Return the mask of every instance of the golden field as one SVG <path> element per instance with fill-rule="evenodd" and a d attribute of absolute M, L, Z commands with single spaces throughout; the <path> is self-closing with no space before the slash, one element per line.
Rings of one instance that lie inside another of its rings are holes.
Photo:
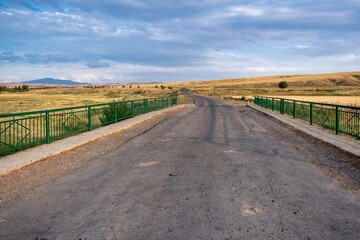
<path fill-rule="evenodd" d="M 52 109 L 96 104 L 109 102 L 131 100 L 131 93 L 134 93 L 135 99 L 140 99 L 165 96 L 172 94 L 177 93 L 177 90 L 171 89 L 161 89 L 160 86 L 156 89 L 154 85 L 139 85 L 140 88 L 134 85 L 130 89 L 128 85 L 125 88 L 121 87 L 89 88 L 84 88 L 80 87 L 74 88 L 63 88 L 41 89 L 31 89 L 27 92 L 18 92 L 14 93 L 8 92 L 0 92 L 0 114 L 14 113 L 32 111 Z M 179 96 L 179 102 L 190 101 L 183 96 Z"/>
<path fill-rule="evenodd" d="M 179 102 L 192 102 L 191 100 L 180 93 L 180 89 L 184 87 L 188 88 L 198 94 L 222 99 L 235 98 L 242 98 L 251 99 L 255 95 L 268 96 L 272 96 L 309 101 L 323 102 L 346 105 L 355 105 L 360 106 L 360 72 L 348 72 L 344 73 L 338 73 L 307 75 L 290 75 L 227 79 L 208 81 L 182 82 L 174 83 L 162 83 L 167 88 L 161 89 L 159 84 L 149 84 L 139 85 L 133 85 L 131 89 L 127 84 L 124 88 L 121 86 L 110 86 L 103 88 L 86 88 L 82 87 L 72 88 L 32 89 L 28 92 L 20 92 L 16 93 L 4 92 L 0 92 L 0 114 L 50 109 L 103 103 L 117 101 L 130 100 L 130 94 L 134 92 L 136 99 L 166 96 L 173 94 L 179 94 Z M 290 87 L 284 89 L 279 89 L 278 84 L 281 81 L 286 81 Z"/>
<path fill-rule="evenodd" d="M 288 98 L 295 100 L 305 101 L 314 102 L 325 103 L 329 103 L 341 105 L 358 106 L 360 106 L 360 96 L 288 96 Z M 269 97 L 277 97 L 284 98 L 284 96 L 272 96 L 272 95 Z"/>
<path fill-rule="evenodd" d="M 311 97 L 315 97 L 314 100 L 323 102 L 327 102 L 351 105 L 360 105 L 360 101 L 355 97 L 360 95 L 360 72 L 348 72 L 344 73 L 336 73 L 309 75 L 287 75 L 245 78 L 226 79 L 210 81 L 186 82 L 171 84 L 176 87 L 186 87 L 194 91 L 199 94 L 224 99 L 230 98 L 230 97 L 239 99 L 243 98 L 250 99 L 255 95 L 264 96 L 274 96 L 286 98 L 301 97 L 301 100 L 307 95 L 306 99 L 310 101 Z M 289 86 L 285 89 L 280 89 L 277 84 L 281 81 L 286 81 Z M 341 96 L 347 96 L 345 99 Z"/>

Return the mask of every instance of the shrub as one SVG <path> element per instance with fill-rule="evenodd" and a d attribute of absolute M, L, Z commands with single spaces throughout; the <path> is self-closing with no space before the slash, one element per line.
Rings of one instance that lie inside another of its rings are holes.
<path fill-rule="evenodd" d="M 161 85 L 161 87 L 160 85 L 161 89 L 165 89 L 165 86 Z"/>
<path fill-rule="evenodd" d="M 155 85 L 155 88 L 158 88 L 158 85 Z"/>
<path fill-rule="evenodd" d="M 99 119 L 103 125 L 109 124 L 114 122 L 115 118 L 115 105 L 110 105 L 110 106 L 103 109 L 102 116 L 99 117 Z M 118 104 L 117 105 L 117 112 L 116 110 L 117 116 L 117 120 L 119 120 L 131 117 L 131 106 L 130 106 L 126 103 L 120 103 Z"/>
<path fill-rule="evenodd" d="M 169 85 L 168 89 L 172 89 L 171 85 L 170 87 Z"/>
<path fill-rule="evenodd" d="M 284 89 L 288 87 L 288 83 L 285 81 L 280 81 L 282 82 L 279 82 L 278 86 L 280 87 L 278 88 L 283 88 Z"/>

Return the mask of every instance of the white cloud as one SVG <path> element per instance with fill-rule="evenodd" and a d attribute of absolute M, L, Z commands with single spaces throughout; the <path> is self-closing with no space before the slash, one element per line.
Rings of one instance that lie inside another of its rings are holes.
<path fill-rule="evenodd" d="M 353 54 L 346 54 L 348 55 L 336 56 L 330 57 L 331 60 L 342 62 L 349 62 L 357 60 L 360 60 L 360 56 L 357 56 Z"/>
<path fill-rule="evenodd" d="M 275 8 L 276 11 L 282 13 L 292 13 L 296 11 L 292 8 L 284 7 L 278 7 L 280 8 Z"/>
<path fill-rule="evenodd" d="M 309 46 L 305 45 L 295 45 L 295 48 L 301 49 L 305 49 L 310 48 Z"/>
<path fill-rule="evenodd" d="M 12 16 L 13 14 L 14 13 L 3 11 L 0 13 L 5 14 L 9 16 Z"/>
<path fill-rule="evenodd" d="M 250 7 L 244 6 L 235 6 L 228 8 L 228 12 L 226 15 L 230 17 L 242 16 L 246 16 L 257 17 L 261 16 L 264 14 L 264 10 L 261 8 Z"/>

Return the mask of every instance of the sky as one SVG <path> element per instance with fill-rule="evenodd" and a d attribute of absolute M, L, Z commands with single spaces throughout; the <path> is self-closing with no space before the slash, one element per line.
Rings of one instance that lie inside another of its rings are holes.
<path fill-rule="evenodd" d="M 237 0 L 183 0 L 179 1 L 159 0 L 7 0 L 0 0 L 0 82 L 18 82 L 48 77 L 90 83 L 147 82 L 172 82 L 223 79 L 273 75 L 306 74 L 354 71 L 360 71 L 360 0 L 259 0 L 255 1 Z"/>

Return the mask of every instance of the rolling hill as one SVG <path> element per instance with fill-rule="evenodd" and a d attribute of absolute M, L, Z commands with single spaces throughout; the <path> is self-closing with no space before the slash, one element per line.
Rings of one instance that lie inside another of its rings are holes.
<path fill-rule="evenodd" d="M 88 85 L 88 83 L 83 83 L 77 82 L 70 80 L 64 80 L 49 78 L 42 78 L 44 79 L 39 79 L 28 81 L 23 82 L 21 83 L 28 84 L 43 84 L 60 85 L 73 85 L 71 86 L 78 85 Z"/>

